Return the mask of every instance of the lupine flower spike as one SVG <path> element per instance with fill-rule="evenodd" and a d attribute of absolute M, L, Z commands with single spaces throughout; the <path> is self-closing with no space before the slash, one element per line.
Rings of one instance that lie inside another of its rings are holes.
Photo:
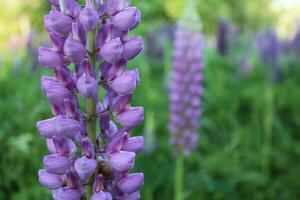
<path fill-rule="evenodd" d="M 176 155 L 176 168 L 174 182 L 175 200 L 183 200 L 183 186 L 184 156 L 188 156 L 193 149 L 197 146 L 199 122 L 199 118 L 201 114 L 200 103 L 200 98 L 203 89 L 201 83 L 203 78 L 202 74 L 203 64 L 202 54 L 203 46 L 203 37 L 201 31 L 201 24 L 199 16 L 197 14 L 196 5 L 195 1 L 188 1 L 185 13 L 177 25 L 175 36 L 173 59 L 173 67 L 171 76 L 170 95 L 170 121 L 169 125 L 170 135 L 170 143 L 173 149 L 173 154 Z"/>
<path fill-rule="evenodd" d="M 200 99 L 203 89 L 201 84 L 203 77 L 202 73 L 203 65 L 202 50 L 203 52 L 203 36 L 201 32 L 201 23 L 197 11 L 191 12 L 196 9 L 188 9 L 189 12 L 186 13 L 178 23 L 175 35 L 173 59 L 173 67 L 171 76 L 170 95 L 170 118 L 169 129 L 171 134 L 170 137 L 170 142 L 173 148 L 174 155 L 181 151 L 187 156 L 197 145 L 199 122 L 199 118 L 201 114 L 200 103 Z"/>
<path fill-rule="evenodd" d="M 135 7 L 130 7 L 130 0 L 107 0 L 105 4 L 101 1 L 87 0 L 85 5 L 80 5 L 74 0 L 47 0 L 53 9 L 44 17 L 44 24 L 52 42 L 52 48 L 40 47 L 38 59 L 41 64 L 54 72 L 54 76 L 42 76 L 41 81 L 41 87 L 51 106 L 54 117 L 37 122 L 37 127 L 42 136 L 46 139 L 49 154 L 43 158 L 43 169 L 39 170 L 38 175 L 39 182 L 44 186 L 52 191 L 53 200 L 79 200 L 83 197 L 93 200 L 135 200 L 140 199 L 140 190 L 143 186 L 144 178 L 143 173 L 129 173 L 133 167 L 136 155 L 143 147 L 144 140 L 142 136 L 131 137 L 131 130 L 142 123 L 144 118 L 144 111 L 142 107 L 131 107 L 131 97 L 140 80 L 138 69 L 127 71 L 127 62 L 133 59 L 143 50 L 143 39 L 139 36 L 129 37 L 128 32 L 139 25 L 141 17 L 140 11 Z M 99 90 L 105 90 L 105 95 L 103 99 L 99 99 Z M 80 106 L 79 99 L 86 101 L 86 109 Z"/>

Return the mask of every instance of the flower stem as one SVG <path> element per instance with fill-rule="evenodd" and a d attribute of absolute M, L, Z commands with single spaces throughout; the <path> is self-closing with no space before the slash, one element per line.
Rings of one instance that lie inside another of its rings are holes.
<path fill-rule="evenodd" d="M 90 138 L 93 143 L 94 147 L 96 147 L 96 103 L 97 103 L 95 99 L 91 98 L 87 100 L 86 110 L 87 112 L 88 118 L 87 122 L 88 134 Z M 89 60 L 93 68 L 94 67 L 95 69 L 96 65 L 96 29 L 93 30 L 88 32 L 87 38 L 87 42 L 86 47 L 88 52 L 92 52 L 89 55 Z M 93 184 L 94 178 L 92 175 L 89 180 L 89 184 L 87 188 L 87 199 L 90 199 L 92 195 L 93 191 Z"/>
<path fill-rule="evenodd" d="M 183 200 L 183 184 L 184 166 L 184 157 L 182 153 L 179 153 L 179 154 L 176 160 L 175 176 L 175 180 L 174 185 L 175 195 L 174 200 Z"/>

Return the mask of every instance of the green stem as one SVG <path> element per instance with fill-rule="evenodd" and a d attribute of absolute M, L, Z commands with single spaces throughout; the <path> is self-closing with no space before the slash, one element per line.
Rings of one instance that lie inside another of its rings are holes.
<path fill-rule="evenodd" d="M 177 158 L 176 161 L 175 175 L 174 188 L 175 192 L 175 196 L 174 200 L 183 200 L 183 184 L 184 166 L 184 157 L 182 153 L 180 153 Z"/>
<path fill-rule="evenodd" d="M 271 153 L 272 145 L 272 122 L 274 113 L 273 108 L 273 91 L 271 83 L 266 86 L 266 106 L 264 124 L 264 138 L 265 156 L 265 169 L 268 174 L 269 170 L 269 166 Z"/>
<path fill-rule="evenodd" d="M 86 110 L 88 118 L 87 122 L 88 134 L 95 147 L 96 147 L 96 103 L 95 99 L 91 98 L 87 100 Z M 89 60 L 93 68 L 94 67 L 95 69 L 96 63 L 96 29 L 93 30 L 88 32 L 87 39 L 87 43 L 86 47 L 88 52 L 89 52 Z M 89 180 L 89 184 L 87 188 L 87 199 L 90 199 L 92 195 L 93 191 L 93 186 L 94 176 L 92 176 Z"/>

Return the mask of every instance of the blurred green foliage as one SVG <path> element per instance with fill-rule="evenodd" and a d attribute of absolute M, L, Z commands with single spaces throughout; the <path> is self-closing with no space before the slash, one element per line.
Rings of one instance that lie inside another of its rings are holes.
<path fill-rule="evenodd" d="M 224 199 L 287 200 L 300 198 L 300 184 L 298 179 L 300 172 L 300 89 L 300 62 L 283 66 L 283 81 L 277 84 L 270 83 L 266 75 L 268 71 L 255 60 L 256 54 L 249 54 L 254 68 L 249 74 L 244 74 L 242 66 L 235 61 L 236 57 L 243 57 L 245 49 L 239 45 L 233 56 L 221 57 L 211 50 L 205 52 L 204 86 L 205 90 L 202 100 L 203 117 L 199 123 L 201 124 L 199 146 L 185 162 L 184 193 L 185 199 L 193 200 L 206 199 Z M 45 142 L 34 126 L 36 121 L 50 117 L 51 112 L 47 101 L 40 90 L 39 81 L 41 74 L 50 73 L 43 69 L 33 70 L 27 50 L 23 49 L 22 54 L 10 55 L 9 60 L 0 69 L 0 200 L 51 200 L 50 193 L 38 183 L 37 172 L 42 166 L 42 157 L 47 153 Z M 133 105 L 141 105 L 145 107 L 145 124 L 137 129 L 133 134 L 150 134 L 152 144 L 148 145 L 155 150 L 142 153 L 137 156 L 134 171 L 143 171 L 145 175 L 145 185 L 142 191 L 143 200 L 170 200 L 173 195 L 173 178 L 175 161 L 171 154 L 168 144 L 168 76 L 171 65 L 172 46 L 167 41 L 163 47 L 163 60 L 148 59 L 145 52 L 129 65 L 130 68 L 139 68 L 141 72 L 141 82 L 133 98 Z M 268 11 L 268 0 L 249 0 L 245 1 L 231 0 L 226 1 L 212 0 L 202 1 L 199 5 L 199 10 L 206 32 L 213 32 L 220 15 L 224 15 L 246 29 L 258 29 L 269 26 L 274 18 Z M 181 10 L 177 8 L 177 1 L 145 0 L 132 0 L 142 10 L 144 22 L 136 32 L 145 37 L 149 29 L 174 20 Z M 19 18 L 9 17 L 21 13 L 29 17 L 37 30 L 42 30 L 42 17 L 49 7 L 45 3 L 26 0 L 18 10 L 10 14 L 4 7 L 0 7 L 0 26 L 5 21 L 4 26 L 15 25 L 11 21 Z M 244 46 L 250 45 L 248 40 L 242 40 Z M 12 28 L 8 34 L 16 30 Z"/>

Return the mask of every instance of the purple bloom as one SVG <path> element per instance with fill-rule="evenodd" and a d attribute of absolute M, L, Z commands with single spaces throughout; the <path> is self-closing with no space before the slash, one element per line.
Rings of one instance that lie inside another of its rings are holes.
<path fill-rule="evenodd" d="M 129 7 L 115 15 L 112 19 L 113 24 L 120 30 L 123 31 L 130 30 L 134 28 L 139 24 L 141 19 L 140 20 L 141 15 L 139 10 L 135 7 Z"/>
<path fill-rule="evenodd" d="M 122 42 L 121 42 L 120 38 L 115 38 L 108 42 L 103 45 L 100 52 L 101 56 L 105 59 L 104 60 L 110 63 L 113 63 L 120 60 L 122 58 L 123 50 Z"/>
<path fill-rule="evenodd" d="M 143 148 L 144 142 L 144 138 L 141 136 L 137 136 L 139 137 L 132 137 L 130 138 L 125 142 L 123 146 L 123 150 L 128 151 L 134 152 L 138 152 L 142 150 Z"/>
<path fill-rule="evenodd" d="M 41 171 L 40 169 L 38 173 L 39 181 L 43 186 L 44 186 L 51 190 L 61 188 L 64 182 L 64 178 L 58 175 L 49 173 L 47 170 L 43 169 Z"/>
<path fill-rule="evenodd" d="M 106 9 L 106 11 L 109 15 L 113 15 L 121 11 L 127 7 L 129 6 L 130 2 L 130 0 L 107 0 Z"/>
<path fill-rule="evenodd" d="M 112 153 L 109 157 L 109 161 L 114 169 L 119 172 L 122 172 L 130 170 L 133 167 L 135 159 L 135 153 L 131 152 L 121 151 L 120 152 Z"/>
<path fill-rule="evenodd" d="M 81 179 L 86 180 L 93 174 L 95 170 L 97 165 L 97 161 L 93 159 L 89 159 L 84 157 L 80 158 L 78 158 L 75 162 L 74 166 L 75 170 Z"/>
<path fill-rule="evenodd" d="M 46 137 L 48 138 L 52 137 L 56 135 L 63 136 L 71 138 L 73 138 L 77 132 L 79 132 L 81 128 L 80 123 L 77 121 L 66 117 L 60 116 L 58 116 L 53 118 L 41 121 L 40 120 L 37 124 L 37 127 L 41 134 Z"/>
<path fill-rule="evenodd" d="M 71 166 L 71 162 L 68 157 L 57 155 L 59 154 L 52 154 L 50 155 L 44 156 L 43 162 L 44 164 L 45 169 L 49 172 L 54 174 L 63 175 Z"/>
<path fill-rule="evenodd" d="M 138 70 L 131 70 L 133 71 L 128 71 L 115 78 L 116 79 L 112 80 L 110 84 L 109 84 L 112 89 L 121 96 L 124 96 L 132 93 L 136 87 L 139 81 L 139 74 Z"/>
<path fill-rule="evenodd" d="M 123 53 L 125 58 L 130 60 L 131 59 L 132 59 L 140 53 L 143 49 L 143 41 L 141 37 L 139 36 L 135 36 L 126 42 L 123 47 L 124 49 L 124 53 Z"/>
<path fill-rule="evenodd" d="M 144 141 L 142 136 L 131 137 L 131 130 L 136 126 L 142 123 L 144 118 L 144 111 L 142 107 L 131 107 L 131 99 L 134 91 L 140 81 L 138 69 L 127 71 L 127 62 L 137 56 L 143 50 L 143 42 L 141 37 L 137 36 L 128 39 L 128 32 L 139 24 L 141 13 L 136 7 L 130 7 L 130 0 L 107 0 L 105 4 L 100 0 L 95 6 L 93 0 L 86 0 L 86 7 L 81 6 L 76 0 L 47 0 L 52 6 L 52 10 L 44 19 L 45 27 L 49 34 L 53 48 L 39 48 L 39 60 L 41 64 L 54 72 L 55 77 L 45 76 L 41 77 L 41 88 L 49 100 L 54 117 L 37 122 L 37 130 L 45 137 L 50 155 L 46 155 L 43 160 L 44 168 L 39 171 L 39 180 L 42 185 L 52 190 L 53 200 L 79 200 L 83 197 L 94 200 L 127 200 L 140 199 L 140 190 L 143 184 L 143 173 L 129 174 L 134 165 L 136 153 L 142 150 Z M 99 99 L 99 87 L 105 92 L 103 99 Z M 93 193 L 87 193 L 88 186 Z M 86 109 L 81 106 L 84 101 Z M 75 74 L 72 70 L 75 65 Z"/>
<path fill-rule="evenodd" d="M 119 187 L 124 193 L 129 194 L 130 194 L 139 190 L 140 190 L 144 183 L 144 177 L 143 173 L 133 173 L 135 174 L 130 174 L 119 182 L 118 185 Z"/>
<path fill-rule="evenodd" d="M 78 79 L 77 84 L 77 88 L 80 94 L 86 98 L 96 98 L 97 96 L 97 81 L 92 77 L 88 75 L 84 74 Z"/>
<path fill-rule="evenodd" d="M 81 194 L 79 191 L 74 189 L 70 187 L 62 187 L 64 188 L 60 188 L 56 190 L 54 190 L 52 191 L 53 197 L 54 200 L 80 200 Z"/>
<path fill-rule="evenodd" d="M 73 37 L 68 37 L 64 45 L 64 51 L 65 55 L 70 61 L 74 63 L 78 63 L 82 61 L 86 55 L 86 49 L 84 45 L 79 41 L 72 38 Z"/>
<path fill-rule="evenodd" d="M 133 107 L 124 112 L 119 115 L 118 118 L 117 118 L 120 124 L 125 127 L 133 127 L 139 125 L 143 122 L 144 118 L 144 109 L 141 107 Z"/>
<path fill-rule="evenodd" d="M 61 67 L 63 65 L 64 61 L 64 59 L 62 55 L 55 50 L 53 49 L 41 47 L 39 49 L 38 58 L 39 62 L 44 66 L 51 69 L 55 69 L 57 67 Z"/>
<path fill-rule="evenodd" d="M 228 24 L 226 20 L 225 19 L 221 19 L 219 22 L 218 26 L 217 43 L 217 49 L 220 55 L 224 56 L 225 55 L 228 53 Z"/>
<path fill-rule="evenodd" d="M 94 29 L 99 22 L 99 16 L 96 10 L 91 6 L 87 6 L 80 12 L 79 19 L 80 23 L 82 24 L 85 29 L 89 31 Z"/>
<path fill-rule="evenodd" d="M 49 15 L 45 16 L 44 21 L 46 29 L 50 32 L 54 32 L 61 35 L 65 35 L 69 34 L 72 30 L 72 18 L 60 12 L 53 11 L 55 12 L 51 12 Z"/>
<path fill-rule="evenodd" d="M 171 76 L 170 91 L 170 120 L 169 124 L 170 136 L 170 142 L 173 148 L 174 154 L 181 153 L 188 155 L 197 145 L 197 138 L 199 125 L 199 119 L 201 112 L 200 103 L 200 99 L 202 92 L 202 84 L 201 86 L 203 63 L 202 57 L 203 45 L 203 37 L 201 31 L 200 22 L 197 15 L 193 16 L 192 13 L 190 16 L 186 16 L 178 23 L 175 35 L 173 58 L 173 67 Z"/>
<path fill-rule="evenodd" d="M 106 192 L 101 192 L 97 193 L 94 193 L 91 198 L 91 200 L 112 200 L 112 197 L 110 193 Z"/>
<path fill-rule="evenodd" d="M 79 15 L 81 9 L 80 5 L 75 1 L 77 0 L 61 0 L 64 8 L 64 13 L 75 18 L 77 18 Z"/>

